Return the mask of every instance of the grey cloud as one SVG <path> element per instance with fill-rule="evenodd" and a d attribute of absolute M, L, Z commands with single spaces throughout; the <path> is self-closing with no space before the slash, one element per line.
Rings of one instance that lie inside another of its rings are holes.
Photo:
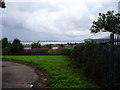
<path fill-rule="evenodd" d="M 3 27 L 8 28 L 10 29 L 8 30 L 17 29 L 24 29 L 23 24 L 23 23 L 13 19 L 7 19 L 6 21 L 6 19 L 2 21 L 2 23 Z"/>
<path fill-rule="evenodd" d="M 93 2 L 86 2 L 86 4 L 88 8 L 89 12 L 95 16 L 99 14 L 101 11 L 101 13 L 105 13 L 109 10 L 115 10 L 113 11 L 117 12 L 118 6 L 117 7 L 117 2 L 113 2 L 115 1 L 111 2 L 95 2 L 93 6 Z"/>
<path fill-rule="evenodd" d="M 2 26 L 4 27 L 3 30 L 3 37 L 5 36 L 11 39 L 15 38 L 16 37 L 20 38 L 22 40 L 66 40 L 82 40 L 91 36 L 89 30 L 93 20 L 90 17 L 91 14 L 94 20 L 95 19 L 98 17 L 98 13 L 101 12 L 105 12 L 109 10 L 113 10 L 117 11 L 117 6 L 114 6 L 118 3 L 99 2 L 93 3 L 89 2 L 83 3 L 78 0 L 76 0 L 76 2 L 73 0 L 68 0 L 64 1 L 58 0 L 60 1 L 56 3 L 48 1 L 40 0 L 42 1 L 35 3 L 37 2 L 11 2 L 7 3 L 7 7 L 3 12 L 3 21 Z"/>
<path fill-rule="evenodd" d="M 17 8 L 19 11 L 24 12 L 31 12 L 29 13 L 33 12 L 45 10 L 45 11 L 54 12 L 59 11 L 62 9 L 60 7 L 54 4 L 45 2 L 10 2 L 8 3 L 11 7 L 9 8 L 15 8 L 13 9 Z"/>
<path fill-rule="evenodd" d="M 18 38 L 23 41 L 31 41 L 44 40 L 57 40 L 57 36 L 52 34 L 42 33 L 43 32 L 38 32 L 27 30 L 19 30 L 17 29 L 11 30 L 6 29 L 2 31 L 2 37 L 8 37 L 10 41 L 14 39 L 14 38 Z"/>

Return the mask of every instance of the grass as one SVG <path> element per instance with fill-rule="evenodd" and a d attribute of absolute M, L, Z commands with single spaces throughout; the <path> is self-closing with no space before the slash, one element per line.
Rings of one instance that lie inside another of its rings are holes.
<path fill-rule="evenodd" d="M 90 83 L 84 80 L 79 76 L 78 75 L 75 71 L 70 65 L 70 63 L 69 58 L 65 56 L 58 55 L 56 56 L 2 56 L 3 59 L 15 60 L 18 61 L 32 64 L 43 70 L 46 74 L 50 82 L 50 86 L 48 87 L 55 88 L 97 88 L 97 86 L 93 85 Z"/>

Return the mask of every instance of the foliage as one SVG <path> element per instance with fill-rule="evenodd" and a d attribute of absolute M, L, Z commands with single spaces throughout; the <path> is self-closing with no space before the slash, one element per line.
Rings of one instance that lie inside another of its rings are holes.
<path fill-rule="evenodd" d="M 46 50 L 24 50 L 22 54 L 23 55 L 48 55 L 48 49 Z"/>
<path fill-rule="evenodd" d="M 24 48 L 22 44 L 19 42 L 22 42 L 18 39 L 17 38 L 15 39 L 14 40 L 12 43 L 8 42 L 8 38 L 4 37 L 6 38 L 4 38 L 0 41 L 2 41 L 2 55 L 6 55 L 17 54 L 21 54 L 23 52 L 23 48 Z"/>
<path fill-rule="evenodd" d="M 92 43 L 90 42 L 92 41 L 88 40 L 83 43 L 86 45 L 90 45 Z"/>
<path fill-rule="evenodd" d="M 37 50 L 38 49 L 25 50 L 24 51 L 22 55 L 66 55 L 67 53 L 67 49 L 61 49 L 63 48 L 53 50 L 53 49 L 44 48 L 40 48 Z"/>
<path fill-rule="evenodd" d="M 2 55 L 66 55 L 66 53 L 67 49 L 61 48 L 54 50 L 51 49 L 50 51 L 49 48 L 51 48 L 51 45 L 48 44 L 41 47 L 41 46 L 41 44 L 39 42 L 35 43 L 32 44 L 32 49 L 26 49 L 28 50 L 24 49 L 24 48 L 20 40 L 16 38 L 12 43 L 8 42 L 8 39 L 7 38 L 3 38 L 0 43 L 0 44 L 2 48 Z M 46 48 L 41 48 L 44 47 Z"/>
<path fill-rule="evenodd" d="M 61 48 L 66 46 L 64 44 L 60 44 L 59 48 L 60 47 Z"/>
<path fill-rule="evenodd" d="M 74 50 L 75 46 L 71 46 L 73 47 L 68 48 L 66 52 L 66 55 L 71 56 Z"/>
<path fill-rule="evenodd" d="M 70 56 L 72 59 L 73 64 L 77 67 L 81 75 L 87 77 L 90 81 L 95 82 L 99 81 L 100 69 L 99 57 L 98 53 L 99 55 L 98 51 L 99 45 L 90 43 L 91 42 L 87 42 L 84 44 L 80 44 L 80 45 L 75 47 Z"/>
<path fill-rule="evenodd" d="M 2 8 L 6 8 L 5 2 L 1 0 L 0 3 L 0 7 Z"/>
<path fill-rule="evenodd" d="M 11 52 L 11 44 L 12 43 L 8 42 L 8 38 L 4 37 L 6 38 L 4 38 L 1 40 L 2 48 L 2 53 L 5 54 L 3 53 L 7 54 L 10 54 Z"/>
<path fill-rule="evenodd" d="M 2 55 L 2 41 L 0 39 L 0 55 Z"/>
<path fill-rule="evenodd" d="M 78 76 L 76 71 L 70 66 L 70 62 L 69 58 L 68 58 L 64 56 L 4 56 L 1 58 L 17 61 L 24 62 L 28 63 L 33 64 L 38 67 L 38 68 L 43 70 L 47 75 L 49 82 L 50 80 L 50 85 L 48 85 L 52 88 L 95 88 L 98 86 L 95 86 L 82 79 L 80 76 Z"/>
<path fill-rule="evenodd" d="M 14 39 L 13 43 L 11 45 L 11 53 L 14 54 L 22 54 L 24 48 L 20 40 L 16 38 L 17 39 Z"/>
<path fill-rule="evenodd" d="M 34 48 L 32 49 L 24 49 L 27 50 L 35 51 L 44 50 L 49 50 L 49 48 Z"/>
<path fill-rule="evenodd" d="M 39 40 L 36 44 L 35 42 L 31 44 L 31 48 L 41 48 L 41 43 L 40 45 Z"/>
<path fill-rule="evenodd" d="M 2 39 L 2 48 L 7 48 L 8 46 L 8 39 L 6 37 Z"/>
<path fill-rule="evenodd" d="M 52 48 L 51 44 L 45 44 L 47 45 L 43 45 L 42 48 L 47 48 L 51 49 Z"/>
<path fill-rule="evenodd" d="M 67 51 L 67 49 L 61 48 L 57 49 L 53 49 L 55 50 L 51 49 L 48 51 L 48 55 L 66 55 Z"/>
<path fill-rule="evenodd" d="M 93 21 L 93 24 L 91 28 L 90 29 L 91 32 L 93 33 L 97 33 L 101 31 L 104 32 L 108 31 L 111 32 L 115 33 L 120 34 L 120 30 L 117 29 L 120 29 L 120 25 L 119 27 L 120 23 L 120 14 L 118 13 L 119 14 L 114 14 L 114 11 L 109 11 L 105 14 L 103 13 L 99 13 L 99 16 L 97 21 Z"/>

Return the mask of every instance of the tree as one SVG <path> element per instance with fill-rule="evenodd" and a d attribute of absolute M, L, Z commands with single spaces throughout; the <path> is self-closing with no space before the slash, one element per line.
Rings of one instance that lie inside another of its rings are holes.
<path fill-rule="evenodd" d="M 16 40 L 15 38 L 11 46 L 11 50 L 12 54 L 21 54 L 22 53 L 24 48 L 20 40 L 16 38 Z"/>
<path fill-rule="evenodd" d="M 11 44 L 12 43 L 8 42 L 8 37 L 7 39 L 6 37 L 2 39 L 2 49 L 6 48 L 10 48 Z"/>
<path fill-rule="evenodd" d="M 41 43 L 40 45 L 39 40 L 37 43 L 33 43 L 31 44 L 31 48 L 41 48 Z"/>
<path fill-rule="evenodd" d="M 45 44 L 47 45 L 43 45 L 42 48 L 47 48 L 51 49 L 52 48 L 51 44 Z"/>
<path fill-rule="evenodd" d="M 3 0 L 0 0 L 0 7 L 2 8 L 6 8 L 5 3 Z"/>
<path fill-rule="evenodd" d="M 8 37 L 7 39 L 6 37 L 2 39 L 2 48 L 4 48 L 8 47 Z"/>
<path fill-rule="evenodd" d="M 60 44 L 59 48 L 60 47 L 61 48 L 66 46 L 64 44 Z"/>
<path fill-rule="evenodd" d="M 101 31 L 104 32 L 108 31 L 109 32 L 120 34 L 120 25 L 119 27 L 120 23 L 120 14 L 118 13 L 119 14 L 114 14 L 114 11 L 109 11 L 105 14 L 103 13 L 99 13 L 99 16 L 97 21 L 93 21 L 93 25 L 91 26 L 90 31 L 93 33 L 97 33 Z"/>
<path fill-rule="evenodd" d="M 0 47 L 2 47 L 2 54 L 10 54 L 11 52 L 11 44 L 12 43 L 8 42 L 8 38 L 4 37 L 6 38 L 3 38 L 0 42 Z"/>
<path fill-rule="evenodd" d="M 47 44 L 46 47 L 47 48 L 51 49 L 52 48 L 51 44 Z"/>

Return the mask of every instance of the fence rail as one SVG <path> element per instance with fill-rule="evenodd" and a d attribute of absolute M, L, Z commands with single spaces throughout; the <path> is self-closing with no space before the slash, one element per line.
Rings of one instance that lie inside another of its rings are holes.
<path fill-rule="evenodd" d="M 102 71 L 104 72 L 102 77 L 103 81 L 105 80 L 107 80 L 103 83 L 106 84 L 109 86 L 116 87 L 120 85 L 120 35 L 112 34 L 111 33 L 110 42 L 107 42 L 101 45 L 100 52 L 100 59 L 103 66 L 103 70 Z"/>

